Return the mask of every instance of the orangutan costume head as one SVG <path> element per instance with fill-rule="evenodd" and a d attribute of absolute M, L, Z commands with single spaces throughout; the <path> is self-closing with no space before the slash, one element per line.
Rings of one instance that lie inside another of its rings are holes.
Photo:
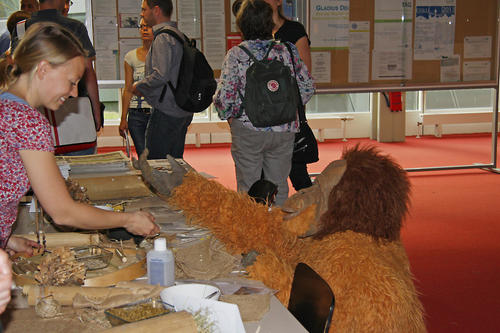
<path fill-rule="evenodd" d="M 320 239 L 330 234 L 349 230 L 369 235 L 376 239 L 381 239 L 391 241 L 399 239 L 401 226 L 409 207 L 410 185 L 406 172 L 390 157 L 382 154 L 374 147 L 356 145 L 345 149 L 341 160 L 331 162 L 316 179 L 312 187 L 298 192 L 284 203 L 283 210 L 294 216 L 313 203 L 317 205 L 316 219 L 305 236 L 312 236 L 316 239 Z"/>

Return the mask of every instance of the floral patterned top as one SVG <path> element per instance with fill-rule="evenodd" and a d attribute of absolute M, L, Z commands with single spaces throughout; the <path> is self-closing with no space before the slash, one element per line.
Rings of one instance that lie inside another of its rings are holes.
<path fill-rule="evenodd" d="M 17 210 L 20 199 L 27 191 L 30 185 L 27 174 L 20 156 L 19 151 L 26 150 L 46 151 L 53 152 L 54 148 L 51 133 L 51 128 L 47 119 L 35 109 L 30 106 L 24 101 L 13 95 L 8 93 L 2 93 L 0 96 L 0 244 L 1 248 L 5 248 L 11 232 L 12 225 L 15 221 L 17 217 Z"/>
<path fill-rule="evenodd" d="M 240 95 L 244 96 L 246 81 L 246 71 L 252 63 L 249 56 L 241 49 L 237 45 L 228 51 L 226 55 L 222 66 L 221 73 L 216 92 L 214 96 L 214 106 L 218 113 L 220 119 L 225 120 L 232 118 L 238 118 L 247 128 L 258 131 L 289 132 L 298 132 L 298 120 L 285 124 L 271 127 L 261 128 L 254 127 L 243 110 L 239 117 L 242 102 Z M 303 104 L 306 104 L 313 95 L 315 91 L 312 77 L 299 56 L 295 45 L 290 44 L 295 62 L 296 76 Z M 246 47 L 259 60 L 263 58 L 267 50 L 269 45 L 274 40 L 250 40 L 244 41 L 240 44 Z M 291 72 L 294 73 L 289 52 L 285 44 L 277 41 L 275 45 L 269 54 L 269 59 L 277 58 L 285 64 L 290 67 Z"/>

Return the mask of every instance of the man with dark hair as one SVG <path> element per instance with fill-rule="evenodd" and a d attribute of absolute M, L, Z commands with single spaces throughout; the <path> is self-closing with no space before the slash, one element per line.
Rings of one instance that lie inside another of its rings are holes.
<path fill-rule="evenodd" d="M 84 24 L 79 21 L 66 17 L 62 16 L 65 6 L 65 0 L 40 0 L 40 10 L 32 15 L 32 16 L 26 23 L 25 27 L 26 29 L 31 25 L 38 22 L 43 22 L 47 21 L 56 23 L 62 26 L 74 34 L 82 44 L 83 48 L 87 51 L 86 68 L 79 87 L 79 91 L 84 90 L 84 92 L 78 95 L 88 96 L 91 102 L 94 118 L 96 131 L 99 131 L 103 124 L 103 120 L 101 114 L 97 78 L 92 62 L 95 60 L 96 53 L 89 37 L 88 32 Z M 76 155 L 94 154 L 96 150 L 96 142 L 86 145 L 85 149 L 74 151 L 69 154 Z"/>
<path fill-rule="evenodd" d="M 166 33 L 158 33 L 163 29 L 171 29 L 183 39 L 183 34 L 176 28 L 176 24 L 170 20 L 173 8 L 172 0 L 142 0 L 141 14 L 146 24 L 153 27 L 154 39 L 146 58 L 145 67 L 145 78 L 135 83 L 133 87 L 133 94 L 144 96 L 153 109 L 146 131 L 146 147 L 149 151 L 149 159 L 164 159 L 169 154 L 176 158 L 183 158 L 185 140 L 187 129 L 193 118 L 193 114 L 182 109 L 176 104 L 173 92 L 168 86 L 167 82 L 171 82 L 176 88 L 183 51 L 183 46 L 176 38 Z"/>

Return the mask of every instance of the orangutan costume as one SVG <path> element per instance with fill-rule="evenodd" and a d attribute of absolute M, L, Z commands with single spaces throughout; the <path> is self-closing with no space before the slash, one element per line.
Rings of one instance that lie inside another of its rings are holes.
<path fill-rule="evenodd" d="M 215 181 L 206 179 L 195 172 L 188 172 L 182 180 L 176 175 L 183 174 L 170 157 L 174 170 L 169 179 L 155 174 L 154 170 L 144 167 L 145 157 L 141 156 L 141 168 L 147 181 L 162 192 L 170 195 L 169 202 L 183 211 L 189 221 L 206 227 L 234 254 L 247 253 L 255 249 L 259 254 L 255 262 L 247 268 L 251 278 L 264 282 L 268 287 L 278 290 L 276 296 L 287 307 L 294 271 L 297 263 L 304 262 L 316 271 L 329 285 L 334 293 L 336 301 L 330 332 L 425 332 L 423 309 L 414 286 L 407 256 L 400 240 L 400 231 L 403 219 L 408 211 L 410 185 L 405 171 L 389 157 L 381 155 L 374 147 L 356 147 L 344 151 L 342 160 L 331 162 L 316 179 L 312 187 L 302 190 L 289 198 L 282 208 L 269 211 L 266 206 L 258 204 L 245 193 L 238 193 L 225 188 Z M 172 186 L 177 186 L 171 193 Z"/>

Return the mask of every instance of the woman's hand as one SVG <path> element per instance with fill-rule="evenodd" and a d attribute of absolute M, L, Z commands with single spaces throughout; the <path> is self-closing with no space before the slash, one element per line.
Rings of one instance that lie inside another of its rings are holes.
<path fill-rule="evenodd" d="M 153 215 L 148 212 L 142 211 L 131 213 L 124 213 L 129 215 L 129 221 L 124 227 L 131 233 L 136 235 L 147 236 L 151 236 L 159 233 L 160 229 L 158 225 L 154 223 L 155 219 Z"/>
<path fill-rule="evenodd" d="M 127 138 L 125 136 L 125 134 L 128 130 L 128 123 L 126 119 L 122 119 L 119 126 L 119 133 L 123 138 Z"/>
<path fill-rule="evenodd" d="M 11 262 L 8 257 L 7 253 L 0 249 L 0 314 L 4 312 L 11 298 L 12 274 Z"/>
<path fill-rule="evenodd" d="M 11 255 L 12 255 L 19 252 L 23 252 L 29 255 L 29 256 L 33 255 L 33 248 L 39 248 L 42 246 L 41 245 L 35 242 L 21 237 L 11 236 L 8 242 L 6 247 L 6 251 Z"/>

